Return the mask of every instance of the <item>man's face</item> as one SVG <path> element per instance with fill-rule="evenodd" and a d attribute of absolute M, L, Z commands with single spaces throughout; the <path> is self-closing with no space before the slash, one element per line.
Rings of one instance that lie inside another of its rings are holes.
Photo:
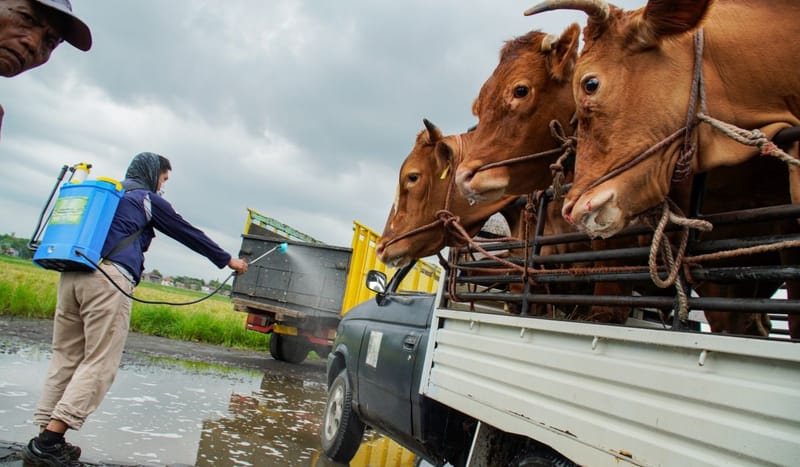
<path fill-rule="evenodd" d="M 29 0 L 0 0 L 0 76 L 11 77 L 43 64 L 49 59 L 51 53 L 62 40 L 60 35 L 55 27 L 58 18 L 47 8 Z"/>
<path fill-rule="evenodd" d="M 169 176 L 169 171 L 163 171 L 159 176 L 157 190 L 155 191 L 160 192 L 161 192 L 163 187 L 163 184 L 168 180 Z"/>

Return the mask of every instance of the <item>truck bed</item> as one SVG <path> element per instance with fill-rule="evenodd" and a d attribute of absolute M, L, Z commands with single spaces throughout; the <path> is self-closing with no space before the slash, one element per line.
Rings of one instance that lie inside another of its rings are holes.
<path fill-rule="evenodd" d="M 795 465 L 800 456 L 800 345 L 796 342 L 554 320 L 442 309 L 435 310 L 433 342 L 428 348 L 421 392 L 427 396 L 507 432 L 525 435 L 568 454 L 571 460 L 583 465 Z"/>

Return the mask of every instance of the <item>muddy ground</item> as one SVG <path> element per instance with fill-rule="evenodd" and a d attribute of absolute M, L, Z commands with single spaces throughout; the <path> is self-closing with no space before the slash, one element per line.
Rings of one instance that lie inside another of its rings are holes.
<path fill-rule="evenodd" d="M 300 378 L 317 380 L 323 378 L 325 367 L 325 360 L 319 359 L 308 360 L 299 366 L 273 360 L 267 351 L 239 350 L 196 342 L 179 341 L 131 332 L 127 339 L 123 357 L 123 361 L 145 357 L 164 357 L 222 365 L 230 367 L 268 372 L 278 372 Z M 13 318 L 0 316 L 0 334 L 12 341 L 28 344 L 39 344 L 46 345 L 50 343 L 52 334 L 52 320 Z M 17 467 L 22 465 L 19 455 L 22 444 L 0 440 L 0 467 Z M 86 464 L 87 465 L 120 466 L 130 467 L 137 464 L 121 463 Z M 172 464 L 172 467 L 177 467 L 182 464 Z"/>

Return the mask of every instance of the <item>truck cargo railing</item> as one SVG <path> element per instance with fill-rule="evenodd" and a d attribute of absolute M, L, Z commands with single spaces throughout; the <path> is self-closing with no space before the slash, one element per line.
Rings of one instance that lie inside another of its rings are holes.
<path fill-rule="evenodd" d="M 687 322 L 681 322 L 679 313 L 672 313 L 678 306 L 675 286 L 655 290 L 648 265 L 650 246 L 635 246 L 545 254 L 542 248 L 592 241 L 587 235 L 577 232 L 544 235 L 544 217 L 539 215 L 531 241 L 506 241 L 481 243 L 480 248 L 488 252 L 512 249 L 529 252 L 529 256 L 472 259 L 477 249 L 470 247 L 451 249 L 449 260 L 451 269 L 443 295 L 446 300 L 469 303 L 486 302 L 515 303 L 521 316 L 535 315 L 534 305 L 548 305 L 552 307 L 585 306 L 633 307 L 659 310 L 664 318 L 671 313 L 669 325 L 674 329 L 686 328 Z M 765 287 L 774 288 L 787 281 L 800 280 L 800 264 L 781 264 L 773 259 L 779 252 L 769 252 L 774 257 L 732 264 L 714 260 L 680 267 L 678 284 L 695 284 L 705 282 L 732 285 L 758 281 Z M 777 297 L 787 291 L 781 287 L 773 297 L 728 297 L 699 296 L 685 285 L 687 310 L 710 310 L 736 312 L 771 313 L 777 322 L 786 321 L 785 315 L 800 313 L 800 300 Z M 800 233 L 776 234 L 751 237 L 734 237 L 705 240 L 693 229 L 689 235 L 686 257 L 745 248 L 762 248 L 783 242 L 784 248 L 800 244 Z M 777 222 L 800 219 L 800 204 L 790 204 L 704 215 L 695 208 L 692 218 L 710 221 L 716 228 L 754 223 Z M 590 285 L 598 283 L 618 283 L 637 289 L 636 295 L 594 295 Z M 639 225 L 626 229 L 613 238 L 629 238 L 632 245 L 644 235 L 652 235 L 652 229 Z M 540 197 L 536 212 L 545 213 L 553 197 L 549 190 Z M 660 278 L 665 275 L 663 260 L 658 262 Z M 775 335 L 786 334 L 786 329 L 772 329 Z M 518 266 L 512 269 L 508 263 Z"/>

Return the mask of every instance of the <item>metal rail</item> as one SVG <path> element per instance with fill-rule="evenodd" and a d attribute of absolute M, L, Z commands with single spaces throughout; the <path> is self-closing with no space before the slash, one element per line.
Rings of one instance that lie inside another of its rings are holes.
<path fill-rule="evenodd" d="M 475 252 L 468 248 L 452 249 L 450 259 L 455 265 L 456 277 L 447 277 L 453 283 L 443 298 L 461 302 L 478 302 L 493 301 L 515 303 L 523 316 L 531 312 L 531 305 L 574 306 L 596 306 L 650 308 L 672 311 L 676 303 L 676 288 L 656 289 L 650 278 L 647 262 L 650 246 L 633 246 L 552 254 L 542 253 L 545 247 L 592 241 L 587 235 L 577 232 L 544 235 L 544 216 L 539 216 L 534 237 L 529 241 L 482 242 L 481 247 L 487 251 L 515 249 L 520 252 L 526 247 L 531 254 L 526 258 L 503 258 L 514 264 L 528 269 L 527 277 L 495 259 L 470 259 Z M 695 296 L 688 298 L 688 309 L 736 312 L 772 313 L 781 322 L 789 314 L 800 314 L 800 299 L 767 298 L 787 281 L 800 280 L 800 264 L 781 264 L 779 251 L 753 255 L 747 265 L 731 260 L 708 261 L 702 264 L 684 265 L 680 274 L 684 284 L 714 283 L 723 286 L 746 284 L 753 289 L 751 295 L 735 297 Z M 696 218 L 709 221 L 717 228 L 724 226 L 737 226 L 750 223 L 771 223 L 800 218 L 800 203 L 701 215 L 697 205 L 691 208 Z M 782 235 L 718 238 L 703 241 L 703 236 L 693 232 L 687 247 L 687 257 L 743 248 L 749 248 L 778 243 L 800 241 L 800 229 Z M 636 295 L 594 295 L 592 286 L 599 283 L 619 284 L 624 290 L 636 290 Z M 623 230 L 618 236 L 648 242 L 652 231 L 642 225 Z M 538 213 L 546 212 L 547 204 L 553 200 L 549 192 L 540 198 Z M 698 203 L 702 203 L 704 184 L 701 179 L 692 198 Z M 515 293 L 508 291 L 514 285 Z M 675 328 L 680 327 L 677 318 Z"/>

